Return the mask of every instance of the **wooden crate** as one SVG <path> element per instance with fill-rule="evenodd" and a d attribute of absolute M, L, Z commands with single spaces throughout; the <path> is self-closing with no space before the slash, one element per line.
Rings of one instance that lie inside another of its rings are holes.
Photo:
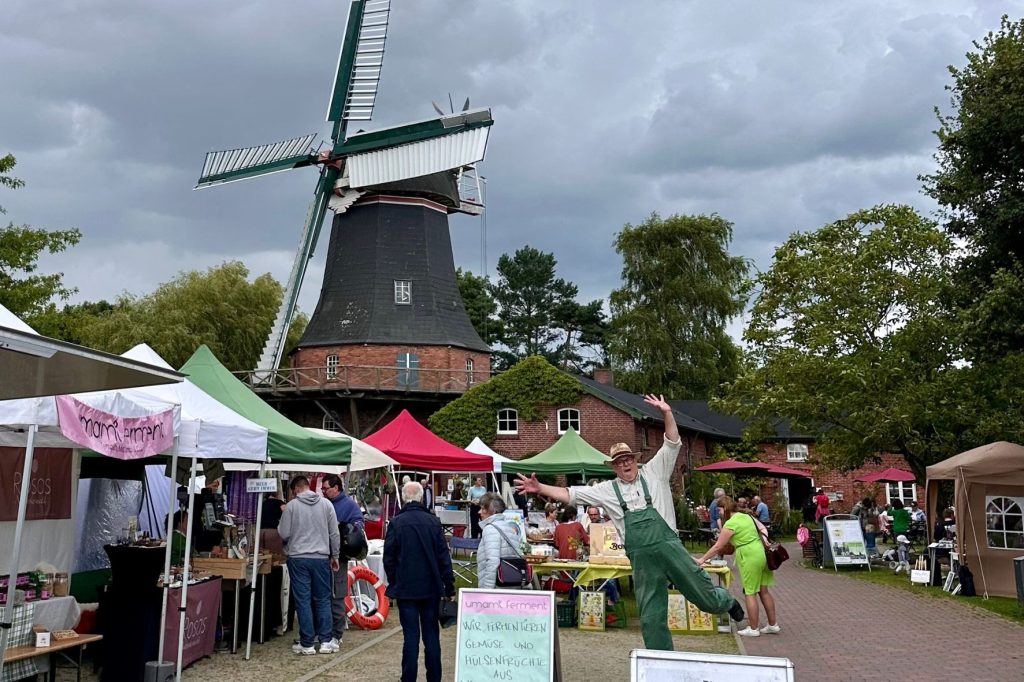
<path fill-rule="evenodd" d="M 212 575 L 216 575 L 228 580 L 245 580 L 247 573 L 247 566 L 251 564 L 251 559 L 241 559 L 218 557 L 193 557 L 192 562 L 193 569 L 205 571 Z M 260 553 L 259 574 L 269 574 L 271 569 L 271 557 L 269 553 Z"/>

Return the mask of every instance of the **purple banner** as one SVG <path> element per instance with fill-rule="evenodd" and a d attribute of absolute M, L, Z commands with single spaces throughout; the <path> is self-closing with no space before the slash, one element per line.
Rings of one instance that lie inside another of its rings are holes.
<path fill-rule="evenodd" d="M 87 405 L 71 396 L 56 396 L 56 401 L 60 430 L 65 437 L 82 446 L 111 457 L 124 460 L 140 459 L 164 452 L 173 445 L 174 409 L 142 417 L 121 417 Z"/>
<path fill-rule="evenodd" d="M 184 639 L 182 653 L 182 667 L 187 666 L 199 659 L 214 653 L 218 611 L 221 598 L 222 579 L 217 578 L 189 586 L 186 603 Z M 181 593 L 180 588 L 169 589 L 163 658 L 166 661 L 177 661 L 177 651 Z"/>

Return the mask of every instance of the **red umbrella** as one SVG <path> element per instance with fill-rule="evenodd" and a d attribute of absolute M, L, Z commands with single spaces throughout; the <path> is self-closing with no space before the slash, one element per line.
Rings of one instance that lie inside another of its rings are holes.
<path fill-rule="evenodd" d="M 905 470 L 894 468 L 888 468 L 882 471 L 870 473 L 855 479 L 855 481 L 868 483 L 887 482 L 912 482 L 916 480 L 916 476 L 911 472 Z"/>
<path fill-rule="evenodd" d="M 755 475 L 763 475 L 771 465 L 755 462 L 744 462 L 728 459 L 699 467 L 695 470 L 705 472 L 731 473 Z"/>
<path fill-rule="evenodd" d="M 779 465 L 769 465 L 768 474 L 770 477 L 785 478 L 811 478 L 810 475 L 803 471 Z"/>

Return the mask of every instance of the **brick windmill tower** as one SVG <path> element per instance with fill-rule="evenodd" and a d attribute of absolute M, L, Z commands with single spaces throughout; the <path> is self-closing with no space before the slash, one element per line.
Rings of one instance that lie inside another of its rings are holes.
<path fill-rule="evenodd" d="M 448 223 L 449 213 L 481 214 L 484 208 L 476 164 L 483 159 L 492 120 L 489 109 L 464 109 L 460 112 L 375 131 L 346 134 L 347 121 L 371 119 L 381 69 L 391 0 L 352 0 L 327 118 L 333 124 L 330 147 L 318 152 L 312 149 L 315 133 L 274 144 L 207 154 L 198 188 L 305 166 L 319 167 L 319 178 L 280 310 L 257 368 L 246 376 L 252 388 L 298 423 L 340 431 L 359 437 L 373 431 L 403 407 L 422 419 L 490 374 L 490 351 L 471 325 L 457 287 Z M 280 369 L 286 339 L 309 258 L 317 241 L 328 208 L 335 213 L 319 302 L 287 369 Z"/>

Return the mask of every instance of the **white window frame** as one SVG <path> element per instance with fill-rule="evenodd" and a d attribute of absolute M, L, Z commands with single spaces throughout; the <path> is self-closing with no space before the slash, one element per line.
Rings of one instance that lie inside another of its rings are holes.
<path fill-rule="evenodd" d="M 557 413 L 557 426 L 559 435 L 566 433 L 571 426 L 576 432 L 580 434 L 581 428 L 581 417 L 580 410 L 576 408 L 560 408 Z M 575 420 L 575 427 L 570 423 Z M 575 413 L 575 419 L 573 418 L 572 413 Z"/>
<path fill-rule="evenodd" d="M 513 408 L 502 408 L 497 411 L 497 435 L 518 435 L 518 411 Z M 503 423 L 506 428 L 503 429 Z"/>
<path fill-rule="evenodd" d="M 798 443 L 787 444 L 787 462 L 806 462 L 809 455 L 809 449 L 806 444 Z"/>
<path fill-rule="evenodd" d="M 469 356 L 466 360 L 467 384 L 470 386 L 474 384 L 474 365 L 475 367 L 474 359 Z"/>
<path fill-rule="evenodd" d="M 1019 553 L 1024 545 L 1024 497 L 1019 497 L 1008 495 L 985 496 L 986 546 L 992 549 L 1014 551 Z M 993 535 L 1002 537 L 1003 545 L 998 545 L 991 544 Z M 994 523 L 997 519 L 1002 521 L 997 529 Z"/>
<path fill-rule="evenodd" d="M 329 415 L 325 414 L 322 421 L 322 429 L 328 431 L 343 433 L 340 423 Z"/>
<path fill-rule="evenodd" d="M 338 369 L 340 366 L 340 356 L 336 354 L 331 354 L 326 356 L 326 379 L 336 379 L 339 373 Z"/>
<path fill-rule="evenodd" d="M 394 303 L 398 305 L 411 305 L 411 298 L 412 280 L 394 280 Z"/>
<path fill-rule="evenodd" d="M 396 385 L 398 388 L 411 389 L 417 389 L 418 387 L 420 360 L 418 353 L 405 352 L 407 353 L 398 353 L 396 357 Z"/>
<path fill-rule="evenodd" d="M 917 498 L 916 484 L 912 482 L 887 482 L 886 489 L 887 502 L 891 504 L 895 499 L 899 499 L 909 506 L 909 501 L 916 500 Z M 903 495 L 909 484 L 910 496 Z M 894 487 L 898 494 L 893 496 Z"/>

